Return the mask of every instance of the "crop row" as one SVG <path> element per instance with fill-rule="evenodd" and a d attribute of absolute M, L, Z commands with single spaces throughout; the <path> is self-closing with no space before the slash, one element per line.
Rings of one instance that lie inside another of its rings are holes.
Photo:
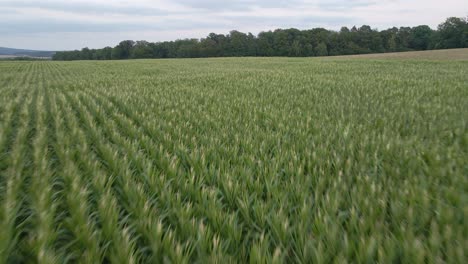
<path fill-rule="evenodd" d="M 467 161 L 468 65 L 464 62 L 404 62 L 280 59 L 230 59 L 100 62 L 0 62 L 0 231 L 0 263 L 19 262 L 57 263 L 68 262 L 99 263 L 222 262 L 282 263 L 365 262 L 462 262 L 466 259 Z"/>

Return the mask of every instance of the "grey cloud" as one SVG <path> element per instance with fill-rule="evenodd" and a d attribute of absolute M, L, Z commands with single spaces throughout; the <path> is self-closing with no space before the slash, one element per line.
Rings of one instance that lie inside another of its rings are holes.
<path fill-rule="evenodd" d="M 372 5 L 376 3 L 376 1 L 364 0 L 337 0 L 325 1 L 289 0 L 279 0 L 275 1 L 263 0 L 226 0 L 222 1 L 216 0 L 173 0 L 173 2 L 189 7 L 207 10 L 219 10 L 223 11 L 228 10 L 241 11 L 250 10 L 254 7 L 265 8 L 298 8 L 310 6 L 315 6 L 327 11 L 344 10 L 359 7 Z"/>
<path fill-rule="evenodd" d="M 441 22 L 436 0 L 425 1 L 431 4 L 430 15 L 422 16 L 425 20 L 419 20 L 413 9 L 410 17 L 406 15 L 409 11 L 398 10 L 393 4 L 389 10 L 386 4 L 392 0 L 223 0 L 164 0 L 157 4 L 151 1 L 114 1 L 94 0 L 80 1 L 58 0 L 0 0 L 0 45 L 20 46 L 41 45 L 44 49 L 48 49 L 48 40 L 51 47 L 80 47 L 84 46 L 97 47 L 108 45 L 114 45 L 117 41 L 128 38 L 137 39 L 146 39 L 150 41 L 175 39 L 189 37 L 205 37 L 209 32 L 226 33 L 230 30 L 251 31 L 255 34 L 262 30 L 273 30 L 277 28 L 292 28 L 307 29 L 319 27 L 330 29 L 338 29 L 342 26 L 367 24 L 384 28 L 396 25 L 412 25 L 413 21 L 420 23 L 434 23 Z M 462 0 L 450 1 L 460 3 L 460 7 L 447 7 L 441 10 L 450 15 L 461 15 Z M 44 11 L 66 12 L 63 14 L 53 14 L 48 18 L 42 18 L 49 13 Z M 366 6 L 372 6 L 367 10 L 357 10 Z M 414 3 L 405 8 L 414 8 Z M 435 17 L 432 22 L 429 16 Z M 273 12 L 268 8 L 276 8 Z M 36 7 L 42 11 L 35 11 Z"/>
<path fill-rule="evenodd" d="M 349 10 L 355 8 L 368 6 L 376 4 L 376 2 L 374 1 L 362 0 L 335 0 L 333 1 L 329 1 L 319 2 L 318 7 L 323 10 L 328 11 L 344 11 Z"/>
<path fill-rule="evenodd" d="M 37 33 L 48 33 L 71 32 L 115 32 L 131 30 L 135 30 L 156 29 L 156 28 L 138 24 L 116 23 L 105 23 L 85 22 L 59 21 L 47 19 L 30 19 L 32 20 L 12 21 L 4 21 L 0 22 L 0 35 L 30 34 Z"/>
<path fill-rule="evenodd" d="M 164 11 L 159 9 L 147 7 L 131 6 L 119 6 L 100 4 L 95 3 L 91 4 L 89 3 L 67 2 L 53 2 L 31 1 L 0 1 L 0 7 L 13 9 L 14 8 L 18 9 L 25 8 L 39 8 L 49 10 L 67 12 L 73 13 L 92 14 L 101 14 L 105 15 L 112 14 L 137 15 L 144 16 L 162 16 L 169 15 Z"/>
<path fill-rule="evenodd" d="M 342 26 L 348 24 L 352 24 L 356 22 L 356 20 L 352 18 L 344 17 L 326 17 L 316 16 L 310 17 L 306 16 L 288 17 L 262 17 L 240 16 L 234 16 L 236 17 L 231 17 L 227 24 L 223 27 L 236 26 L 241 26 L 258 25 L 266 30 L 273 29 L 272 27 L 288 28 L 292 28 L 309 29 L 317 27 L 318 25 L 337 26 Z"/>
<path fill-rule="evenodd" d="M 280 0 L 276 1 L 260 0 L 226 0 L 222 1 L 216 0 L 174 0 L 173 2 L 189 7 L 207 10 L 237 10 L 235 11 L 244 10 L 250 10 L 254 7 L 269 8 L 280 8 L 293 7 L 305 2 L 300 0 Z"/>
<path fill-rule="evenodd" d="M 18 10 L 10 8 L 0 8 L 0 17 L 5 16 L 9 16 L 16 15 L 14 16 L 20 15 L 20 12 Z"/>
<path fill-rule="evenodd" d="M 256 1 L 250 0 L 242 0 L 238 1 L 230 0 L 223 1 L 207 0 L 172 0 L 181 5 L 191 8 L 192 12 L 188 14 L 179 12 L 166 12 L 156 8 L 137 6 L 121 6 L 114 4 L 107 5 L 103 2 L 92 3 L 86 2 L 33 1 L 29 0 L 22 1 L 0 0 L 0 13 L 10 14 L 9 18 L 3 18 L 0 14 L 0 35 L 13 37 L 26 36 L 32 36 L 70 33 L 74 33 L 74 38 L 79 39 L 86 34 L 103 33 L 117 35 L 140 32 L 165 32 L 172 31 L 217 32 L 221 33 L 230 30 L 252 31 L 259 30 L 272 30 L 278 28 L 289 28 L 293 27 L 305 29 L 320 26 L 339 26 L 354 23 L 351 19 L 342 17 L 316 16 L 311 17 L 305 16 L 296 16 L 292 17 L 280 16 L 259 17 L 251 14 L 251 10 L 256 7 L 261 8 L 282 8 L 286 11 L 296 9 L 305 4 L 306 0 L 273 1 L 261 0 Z M 24 17 L 17 12 L 27 8 L 40 8 L 46 10 L 69 12 L 71 17 L 41 19 L 39 16 Z M 127 15 L 135 19 L 111 23 L 92 19 L 88 20 L 78 18 L 72 14 L 96 14 L 105 16 L 117 14 Z M 237 16 L 224 14 L 216 11 L 236 11 L 241 14 L 246 10 L 245 15 Z M 150 19 L 139 20 L 140 16 L 158 17 L 157 22 L 149 23 Z M 89 38 L 90 43 L 98 41 Z M 184 39 L 187 35 L 180 35 Z M 345 1 L 337 1 L 343 4 Z"/>
<path fill-rule="evenodd" d="M 220 29 L 232 29 L 247 28 L 250 26 L 256 26 L 268 30 L 276 27 L 287 28 L 291 27 L 304 28 L 312 28 L 321 25 L 340 26 L 344 23 L 349 24 L 355 21 L 351 19 L 343 17 L 322 17 L 318 16 L 310 17 L 305 16 L 287 17 L 266 17 L 244 16 L 237 16 L 221 17 L 213 16 L 212 19 L 218 22 L 207 21 L 202 18 L 198 19 L 191 19 L 189 24 L 184 18 L 166 18 L 156 23 L 146 23 L 124 22 L 116 23 L 85 21 L 69 21 L 49 19 L 20 19 L 0 21 L 0 34 L 5 35 L 32 34 L 36 33 L 83 32 L 114 32 L 137 31 L 176 30 L 188 30 L 209 29 L 213 30 Z"/>
<path fill-rule="evenodd" d="M 42 33 L 49 33 L 72 32 L 76 33 L 99 32 L 112 32 L 147 31 L 170 30 L 191 30 L 203 28 L 222 28 L 223 24 L 214 25 L 210 22 L 198 21 L 192 21 L 189 23 L 183 19 L 172 19 L 168 18 L 158 23 L 151 24 L 133 23 L 108 23 L 80 21 L 61 21 L 50 19 L 32 19 L 17 21 L 13 20 L 3 21 L 0 20 L 0 35 L 22 35 Z M 179 36 L 182 38 L 185 36 Z"/>

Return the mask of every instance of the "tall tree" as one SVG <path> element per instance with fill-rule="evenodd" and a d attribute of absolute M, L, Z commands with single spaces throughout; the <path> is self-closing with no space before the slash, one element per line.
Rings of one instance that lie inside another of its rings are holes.
<path fill-rule="evenodd" d="M 145 41 L 136 41 L 134 45 L 131 47 L 130 54 L 130 58 L 136 59 L 141 58 L 152 58 L 153 56 L 153 51 L 151 47 L 149 42 Z"/>
<path fill-rule="evenodd" d="M 434 48 L 461 48 L 468 47 L 468 22 L 467 18 L 449 17 L 445 22 L 441 23 L 438 27 L 438 32 L 435 41 Z"/>
<path fill-rule="evenodd" d="M 328 51 L 327 47 L 325 43 L 322 42 L 318 44 L 315 50 L 315 55 L 318 56 L 328 56 Z"/>
<path fill-rule="evenodd" d="M 191 57 L 254 56 L 319 56 L 401 51 L 468 47 L 468 22 L 466 18 L 459 18 L 451 17 L 439 25 L 436 31 L 425 25 L 414 27 L 394 27 L 380 32 L 367 25 L 359 27 L 354 26 L 350 29 L 346 27 L 342 27 L 339 32 L 318 28 L 308 30 L 288 29 L 277 29 L 273 31 L 261 32 L 256 36 L 251 33 L 245 33 L 234 30 L 227 35 L 211 33 L 204 39 L 184 39 L 153 43 L 145 41 L 138 41 L 126 40 L 121 42 L 113 48 L 95 49 L 84 48 L 80 50 L 57 52 L 52 58 L 56 60 L 78 60 L 82 59 L 91 60 L 141 58 L 168 58 Z"/>
<path fill-rule="evenodd" d="M 413 27 L 410 32 L 409 41 L 409 48 L 416 50 L 426 50 L 429 48 L 432 37 L 433 31 L 429 26 L 425 25 L 420 25 L 422 26 Z"/>
<path fill-rule="evenodd" d="M 131 50 L 135 43 L 133 40 L 123 40 L 125 41 L 121 41 L 112 51 L 112 59 L 126 59 L 130 58 Z"/>

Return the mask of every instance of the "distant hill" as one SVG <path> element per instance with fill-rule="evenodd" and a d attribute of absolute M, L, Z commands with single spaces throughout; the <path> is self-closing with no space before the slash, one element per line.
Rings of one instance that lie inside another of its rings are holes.
<path fill-rule="evenodd" d="M 40 51 L 36 50 L 16 49 L 12 48 L 0 47 L 0 55 L 4 55 L 20 57 L 25 57 L 23 56 L 30 57 L 52 57 L 55 53 L 55 51 Z"/>

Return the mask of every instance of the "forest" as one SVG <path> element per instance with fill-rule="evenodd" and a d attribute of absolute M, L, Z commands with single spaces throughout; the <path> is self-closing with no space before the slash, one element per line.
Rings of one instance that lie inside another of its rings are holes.
<path fill-rule="evenodd" d="M 449 17 L 434 30 L 426 25 L 411 27 L 395 27 L 380 31 L 367 25 L 349 28 L 344 26 L 338 31 L 329 30 L 322 28 L 316 28 L 308 30 L 301 30 L 293 28 L 262 32 L 257 35 L 250 33 L 245 33 L 233 30 L 228 35 L 211 33 L 205 38 L 199 39 L 181 39 L 173 41 L 155 42 L 126 40 L 122 41 L 115 47 L 107 47 L 100 49 L 94 49 L 84 48 L 80 50 L 58 52 L 53 56 L 53 60 L 109 60 L 155 58 L 187 58 L 263 56 L 303 57 L 344 55 L 378 53 L 457 48 L 468 48 L 468 18 Z"/>

